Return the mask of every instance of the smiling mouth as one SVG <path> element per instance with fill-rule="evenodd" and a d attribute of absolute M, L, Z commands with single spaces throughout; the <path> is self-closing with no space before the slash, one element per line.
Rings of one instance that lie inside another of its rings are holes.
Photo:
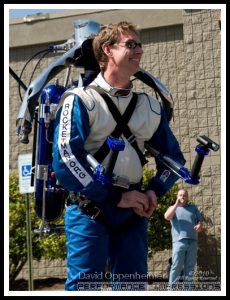
<path fill-rule="evenodd" d="M 140 65 L 140 60 L 138 59 L 130 59 L 131 63 L 133 63 L 133 65 L 138 66 Z"/>

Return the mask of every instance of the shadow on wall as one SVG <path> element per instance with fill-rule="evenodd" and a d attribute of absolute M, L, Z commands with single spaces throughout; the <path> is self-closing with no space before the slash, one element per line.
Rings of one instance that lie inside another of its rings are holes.
<path fill-rule="evenodd" d="M 221 240 L 210 234 L 207 234 L 205 227 L 202 232 L 200 232 L 198 236 L 199 240 L 198 239 L 199 244 L 197 262 L 198 268 L 196 276 L 198 281 L 207 282 L 216 282 L 220 281 L 221 275 L 221 261 L 220 257 L 221 249 Z M 213 226 L 213 221 L 209 218 L 205 218 L 205 223 L 209 226 Z"/>

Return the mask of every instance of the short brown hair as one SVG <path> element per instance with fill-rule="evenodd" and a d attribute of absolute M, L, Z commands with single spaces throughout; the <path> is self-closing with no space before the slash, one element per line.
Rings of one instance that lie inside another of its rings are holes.
<path fill-rule="evenodd" d="M 116 23 L 112 23 L 107 25 L 103 25 L 100 29 L 98 34 L 93 40 L 93 48 L 95 56 L 98 62 L 101 69 L 101 70 L 105 70 L 106 65 L 108 60 L 107 57 L 102 49 L 102 45 L 106 43 L 110 45 L 111 45 L 115 44 L 118 40 L 120 34 L 125 31 L 131 31 L 137 34 L 138 35 L 139 33 L 136 25 L 130 22 L 122 21 L 123 22 Z"/>

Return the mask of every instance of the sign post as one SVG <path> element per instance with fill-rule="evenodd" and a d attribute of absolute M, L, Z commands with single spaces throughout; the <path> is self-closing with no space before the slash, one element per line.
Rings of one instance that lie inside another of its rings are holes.
<path fill-rule="evenodd" d="M 32 259 L 33 261 L 32 248 L 31 227 L 30 203 L 29 198 L 29 193 L 35 192 L 34 191 L 34 187 L 31 187 L 31 170 L 32 154 L 24 154 L 18 156 L 19 178 L 19 190 L 21 194 L 26 194 L 26 221 L 27 243 L 28 264 L 29 268 L 29 291 L 33 291 L 34 287 L 33 286 L 33 276 Z"/>

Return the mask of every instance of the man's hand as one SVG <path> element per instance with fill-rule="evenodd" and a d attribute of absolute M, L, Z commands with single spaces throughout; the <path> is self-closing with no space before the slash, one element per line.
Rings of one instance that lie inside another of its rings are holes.
<path fill-rule="evenodd" d="M 156 209 L 157 205 L 157 198 L 155 192 L 151 190 L 148 190 L 145 194 L 148 198 L 148 209 L 147 209 L 143 211 L 138 211 L 138 210 L 134 208 L 135 213 L 136 213 L 141 216 L 144 216 L 148 218 L 152 215 L 153 211 Z"/>
<path fill-rule="evenodd" d="M 198 224 L 194 226 L 194 230 L 197 232 L 200 232 L 202 228 L 202 224 L 200 221 Z"/>
<path fill-rule="evenodd" d="M 123 208 L 136 208 L 141 211 L 146 210 L 147 210 L 149 205 L 148 202 L 148 198 L 145 194 L 135 190 L 127 192 L 126 192 L 122 194 L 122 196 L 121 200 L 118 204 L 117 206 Z"/>
<path fill-rule="evenodd" d="M 183 200 L 185 199 L 179 198 L 178 197 L 175 203 L 176 207 L 179 207 L 184 206 L 185 201 Z"/>
<path fill-rule="evenodd" d="M 185 205 L 184 201 L 183 204 L 180 198 L 177 198 L 173 206 L 172 204 L 166 211 L 164 215 L 164 218 L 169 221 L 170 220 L 172 219 L 175 214 L 177 207 L 181 207 Z"/>
<path fill-rule="evenodd" d="M 120 202 L 119 202 L 117 206 L 123 208 L 133 208 L 134 212 L 141 216 L 144 216 L 149 218 L 156 207 L 157 205 L 157 198 L 154 191 L 147 191 L 146 193 L 142 193 L 134 190 L 135 191 L 126 192 L 122 194 L 122 197 Z"/>

